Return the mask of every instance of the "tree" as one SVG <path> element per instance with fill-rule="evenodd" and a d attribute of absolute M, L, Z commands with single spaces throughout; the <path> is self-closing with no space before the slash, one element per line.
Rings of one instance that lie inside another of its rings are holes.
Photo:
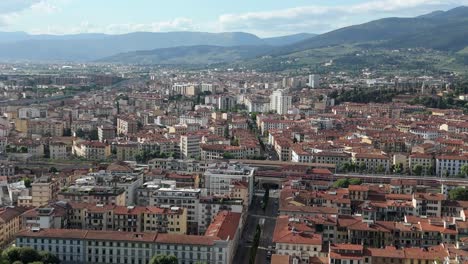
<path fill-rule="evenodd" d="M 226 159 L 234 159 L 235 157 L 232 153 L 226 152 L 223 154 L 223 158 Z"/>
<path fill-rule="evenodd" d="M 341 164 L 339 168 L 341 170 L 339 171 L 345 172 L 349 172 L 351 167 L 351 164 L 349 162 L 345 162 Z"/>
<path fill-rule="evenodd" d="M 11 247 L 2 252 L 2 258 L 6 260 L 7 262 L 12 263 L 19 260 L 20 258 L 20 256 L 21 248 L 13 247 Z"/>
<path fill-rule="evenodd" d="M 54 173 L 54 174 L 58 172 L 58 169 L 54 167 L 52 167 L 49 169 L 49 173 Z"/>
<path fill-rule="evenodd" d="M 37 251 L 31 248 L 21 248 L 20 253 L 20 261 L 24 263 L 29 263 L 42 260 L 41 259 L 41 257 Z"/>
<path fill-rule="evenodd" d="M 377 169 L 376 167 L 376 172 L 379 173 L 384 173 L 385 171 L 385 169 L 383 165 L 382 164 L 378 164 Z"/>
<path fill-rule="evenodd" d="M 403 164 L 401 163 L 397 163 L 394 167 L 393 171 L 395 171 L 393 172 L 399 174 L 403 172 Z"/>
<path fill-rule="evenodd" d="M 85 132 L 80 128 L 78 128 L 75 132 L 76 137 L 83 138 L 85 137 Z"/>
<path fill-rule="evenodd" d="M 49 252 L 40 252 L 39 254 L 41 258 L 41 262 L 48 264 L 59 264 L 61 262 L 59 258 L 55 255 Z"/>
<path fill-rule="evenodd" d="M 449 191 L 449 199 L 451 200 L 455 200 L 468 201 L 468 189 L 462 188 L 463 187 L 460 187 L 453 189 Z"/>
<path fill-rule="evenodd" d="M 350 184 L 348 179 L 346 178 L 341 178 L 343 179 L 339 179 L 333 183 L 333 187 L 336 188 L 347 188 L 349 185 Z"/>
<path fill-rule="evenodd" d="M 26 188 L 31 188 L 31 184 L 32 182 L 30 178 L 23 178 L 24 184 Z"/>
<path fill-rule="evenodd" d="M 99 138 L 98 134 L 98 130 L 96 129 L 94 129 L 90 131 L 89 135 L 89 139 L 92 140 L 98 140 Z"/>
<path fill-rule="evenodd" d="M 422 176 L 421 175 L 423 171 L 423 166 L 419 164 L 418 164 L 414 166 L 413 165 L 412 172 L 413 174 L 418 176 Z"/>
<path fill-rule="evenodd" d="M 359 170 L 360 172 L 364 172 L 367 168 L 366 164 L 364 162 L 360 162 L 359 165 Z"/>
<path fill-rule="evenodd" d="M 351 185 L 360 185 L 362 184 L 362 180 L 357 178 L 352 178 L 348 180 L 350 186 Z"/>
<path fill-rule="evenodd" d="M 178 264 L 178 258 L 172 255 L 156 255 L 150 260 L 149 264 Z"/>
<path fill-rule="evenodd" d="M 463 176 L 468 177 L 468 164 L 466 164 L 462 166 L 460 171 Z"/>

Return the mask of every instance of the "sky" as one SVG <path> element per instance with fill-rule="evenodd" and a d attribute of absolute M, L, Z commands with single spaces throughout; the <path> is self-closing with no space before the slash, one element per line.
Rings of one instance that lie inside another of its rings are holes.
<path fill-rule="evenodd" d="M 228 32 L 247 32 L 263 37 L 279 36 L 298 33 L 322 33 L 343 27 L 390 16 L 407 17 L 419 15 L 438 10 L 447 10 L 462 5 L 468 5 L 468 0 L 0 0 L 0 31 L 22 31 L 34 34 L 63 34 L 96 33 L 119 34 L 138 31 L 158 32 L 179 31 Z"/>

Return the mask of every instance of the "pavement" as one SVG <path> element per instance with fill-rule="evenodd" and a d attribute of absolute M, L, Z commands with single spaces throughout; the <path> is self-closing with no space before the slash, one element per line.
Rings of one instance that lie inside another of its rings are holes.
<path fill-rule="evenodd" d="M 247 218 L 237 250 L 232 263 L 240 264 L 249 263 L 249 255 L 254 237 L 257 224 L 264 222 L 262 229 L 259 246 L 257 252 L 255 264 L 266 264 L 271 262 L 267 258 L 268 247 L 273 245 L 272 239 L 274 230 L 276 223 L 276 218 L 278 211 L 278 199 L 276 196 L 270 197 L 267 206 L 265 210 L 262 209 L 260 203 L 263 197 L 262 195 L 255 195 L 249 210 Z"/>

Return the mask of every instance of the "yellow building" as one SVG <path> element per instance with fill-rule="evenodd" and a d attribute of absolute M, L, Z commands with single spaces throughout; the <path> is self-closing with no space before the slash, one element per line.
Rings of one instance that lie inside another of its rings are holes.
<path fill-rule="evenodd" d="M 24 133 L 28 133 L 28 126 L 29 120 L 27 119 L 15 119 L 14 121 L 15 125 L 15 129 L 20 132 Z"/>
<path fill-rule="evenodd" d="M 41 177 L 31 184 L 32 190 L 32 206 L 37 207 L 39 206 L 48 204 L 50 201 L 55 200 L 59 189 L 58 183 L 54 181 L 49 177 Z"/>
<path fill-rule="evenodd" d="M 16 235 L 21 229 L 21 217 L 20 217 L 24 210 L 18 207 L 14 208 L 10 207 L 5 207 L 0 209 L 0 247 L 4 247 L 13 240 Z"/>
<path fill-rule="evenodd" d="M 168 233 L 187 234 L 187 208 L 173 207 L 169 209 L 157 207 L 146 207 L 146 210 L 143 216 L 144 218 L 144 231 L 148 232 L 153 231 L 164 231 Z"/>
<path fill-rule="evenodd" d="M 82 157 L 89 160 L 104 160 L 108 158 L 111 154 L 111 150 L 109 145 L 107 144 L 96 141 L 74 141 L 72 150 L 74 155 L 80 157 Z"/>
<path fill-rule="evenodd" d="M 131 161 L 135 160 L 137 155 L 141 153 L 139 149 L 138 144 L 119 144 L 115 146 L 116 150 L 117 160 L 124 161 Z"/>

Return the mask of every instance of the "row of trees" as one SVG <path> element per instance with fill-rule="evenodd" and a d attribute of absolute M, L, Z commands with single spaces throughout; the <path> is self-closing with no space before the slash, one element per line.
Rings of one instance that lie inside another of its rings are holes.
<path fill-rule="evenodd" d="M 362 184 L 362 180 L 361 179 L 353 178 L 350 179 L 346 178 L 341 178 L 343 179 L 338 179 L 338 180 L 334 182 L 332 186 L 335 188 L 348 188 L 350 184 L 351 185 L 360 185 Z"/>
<path fill-rule="evenodd" d="M 60 262 L 59 258 L 53 254 L 48 252 L 39 252 L 31 248 L 11 247 L 2 252 L 0 260 L 0 264 L 59 264 Z"/>
<path fill-rule="evenodd" d="M 386 169 L 382 164 L 379 164 L 376 168 L 368 169 L 365 163 L 363 162 L 358 163 L 350 162 L 345 162 L 339 166 L 339 170 L 342 172 L 347 172 L 345 173 L 352 172 L 359 173 L 368 172 L 381 173 L 385 173 Z"/>
<path fill-rule="evenodd" d="M 150 160 L 156 158 L 166 158 L 173 157 L 173 153 L 163 153 L 156 151 L 143 150 L 139 155 L 138 153 L 135 157 L 135 158 L 138 163 L 146 163 Z"/>
<path fill-rule="evenodd" d="M 435 168 L 432 166 L 424 166 L 420 164 L 417 164 L 410 168 L 405 169 L 403 163 L 399 163 L 391 166 L 389 172 L 396 174 L 405 174 L 418 176 L 429 175 L 435 175 Z M 367 168 L 366 164 L 362 162 L 358 163 L 346 162 L 341 164 L 338 168 L 339 172 L 350 173 L 348 172 L 360 173 L 367 172 L 380 173 L 384 173 L 387 171 L 383 165 L 379 164 L 376 168 L 370 169 Z M 464 177 L 468 177 L 468 164 L 462 167 L 460 175 L 453 175 L 455 176 Z"/>

